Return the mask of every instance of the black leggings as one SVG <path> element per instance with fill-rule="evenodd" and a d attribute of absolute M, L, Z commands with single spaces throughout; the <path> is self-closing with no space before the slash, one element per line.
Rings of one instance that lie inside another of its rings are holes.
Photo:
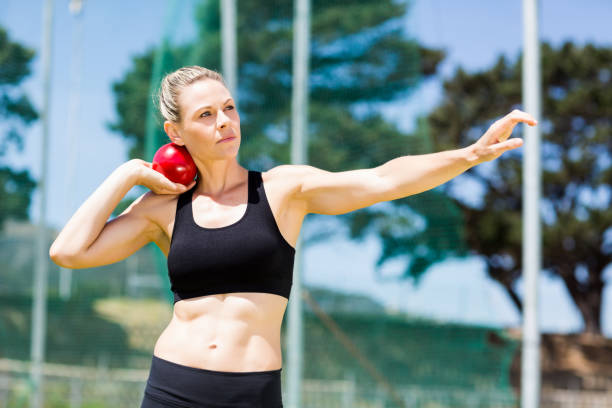
<path fill-rule="evenodd" d="M 268 371 L 250 372 L 225 372 L 202 369 L 179 364 L 153 356 L 149 376 L 145 389 L 141 408 L 282 408 L 281 383 L 281 369 Z"/>

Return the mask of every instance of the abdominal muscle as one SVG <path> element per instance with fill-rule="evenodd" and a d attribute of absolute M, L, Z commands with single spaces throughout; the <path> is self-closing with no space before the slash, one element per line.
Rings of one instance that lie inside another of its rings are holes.
<path fill-rule="evenodd" d="M 175 303 L 171 321 L 161 334 L 156 343 L 153 354 L 158 357 L 178 364 L 215 371 L 244 372 L 276 370 L 282 368 L 282 360 L 280 339 L 282 322 L 288 300 L 280 295 L 266 293 L 239 292 L 233 293 L 209 295 L 186 299 Z M 275 181 L 267 173 L 262 173 L 267 197 L 280 229 L 294 248 L 305 213 L 303 208 L 286 205 L 280 210 L 290 186 L 285 185 L 287 177 L 278 177 Z M 177 201 L 176 197 L 161 197 L 157 222 L 165 232 L 157 244 L 167 257 L 169 250 Z M 226 224 L 237 221 L 242 214 L 237 213 Z M 285 215 L 279 219 L 276 214 Z"/>
<path fill-rule="evenodd" d="M 187 366 L 217 371 L 246 372 L 275 370 L 282 368 L 282 358 L 280 340 L 280 333 L 283 316 L 288 300 L 282 296 L 265 293 L 251 293 L 241 292 L 197 297 L 175 302 L 172 319 L 156 342 L 153 354 L 159 358 Z"/>

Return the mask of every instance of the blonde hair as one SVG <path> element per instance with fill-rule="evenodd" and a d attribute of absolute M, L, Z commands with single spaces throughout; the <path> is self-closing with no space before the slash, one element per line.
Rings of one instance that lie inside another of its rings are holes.
<path fill-rule="evenodd" d="M 204 79 L 210 79 L 218 81 L 226 86 L 221 74 L 215 71 L 199 66 L 187 66 L 178 69 L 164 76 L 157 94 L 158 107 L 164 119 L 176 123 L 180 123 L 181 119 L 178 101 L 178 96 L 183 89 L 196 81 Z"/>

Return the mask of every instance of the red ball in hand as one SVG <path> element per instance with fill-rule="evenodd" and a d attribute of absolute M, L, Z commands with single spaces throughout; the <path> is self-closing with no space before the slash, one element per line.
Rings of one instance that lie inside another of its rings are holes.
<path fill-rule="evenodd" d="M 160 147 L 156 152 L 152 161 L 152 168 L 162 174 L 173 182 L 185 185 L 189 185 L 195 177 L 197 172 L 197 167 L 191 156 L 185 147 L 173 143 L 169 143 Z"/>

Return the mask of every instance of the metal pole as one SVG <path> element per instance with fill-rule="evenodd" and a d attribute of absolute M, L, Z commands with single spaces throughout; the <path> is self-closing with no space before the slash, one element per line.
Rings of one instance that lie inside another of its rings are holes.
<path fill-rule="evenodd" d="M 69 4 L 69 11 L 74 16 L 75 27 L 72 38 L 71 71 L 71 77 L 72 83 L 70 88 L 69 101 L 69 105 L 67 115 L 67 131 L 70 148 L 68 158 L 68 168 L 65 181 L 65 192 L 64 196 L 67 204 L 65 207 L 68 211 L 68 219 L 73 212 L 75 199 L 74 192 L 75 179 L 78 147 L 77 129 L 80 94 L 81 62 L 82 58 L 82 49 L 81 45 L 83 26 L 82 12 L 83 0 L 71 0 Z M 68 268 L 60 267 L 59 291 L 60 297 L 64 300 L 68 300 L 71 295 L 72 269 Z"/>
<path fill-rule="evenodd" d="M 294 8 L 293 50 L 293 69 L 292 84 L 291 163 L 296 164 L 304 164 L 308 163 L 307 152 L 307 137 L 309 56 L 310 34 L 310 0 L 296 0 Z M 288 348 L 289 352 L 288 365 L 288 408 L 301 408 L 301 403 L 303 346 L 302 325 L 302 298 L 301 273 L 303 269 L 302 246 L 302 240 L 300 236 L 297 241 L 292 290 L 288 310 Z"/>
<path fill-rule="evenodd" d="M 237 91 L 237 49 L 236 26 L 236 0 L 220 0 L 221 13 L 222 57 L 222 72 L 229 91 L 233 94 Z"/>
<path fill-rule="evenodd" d="M 227 86 L 236 101 L 237 83 L 237 50 L 236 27 L 236 0 L 220 0 L 221 26 L 221 31 L 222 73 Z M 237 161 L 239 156 L 236 157 Z"/>
<path fill-rule="evenodd" d="M 538 408 L 540 400 L 540 337 L 538 319 L 538 277 L 541 266 L 541 233 L 539 209 L 541 182 L 540 153 L 540 127 L 524 127 L 525 139 L 523 174 L 523 258 L 525 294 L 523 305 L 523 335 L 521 389 L 521 408 Z M 524 38 L 523 67 L 523 81 L 522 85 L 524 109 L 541 123 L 541 83 L 538 26 L 538 0 L 523 0 Z"/>
<path fill-rule="evenodd" d="M 46 214 L 47 188 L 46 178 L 48 165 L 49 112 L 51 65 L 53 16 L 54 0 L 46 0 L 44 5 L 43 22 L 42 56 L 43 74 L 43 101 L 41 113 L 42 127 L 41 172 L 38 187 L 40 193 L 38 229 L 36 247 L 36 259 L 33 294 L 32 319 L 31 330 L 32 334 L 31 349 L 31 380 L 33 388 L 31 408 L 43 408 L 43 374 L 42 370 L 45 354 L 46 316 L 46 306 L 49 248 L 47 233 L 47 218 Z"/>

